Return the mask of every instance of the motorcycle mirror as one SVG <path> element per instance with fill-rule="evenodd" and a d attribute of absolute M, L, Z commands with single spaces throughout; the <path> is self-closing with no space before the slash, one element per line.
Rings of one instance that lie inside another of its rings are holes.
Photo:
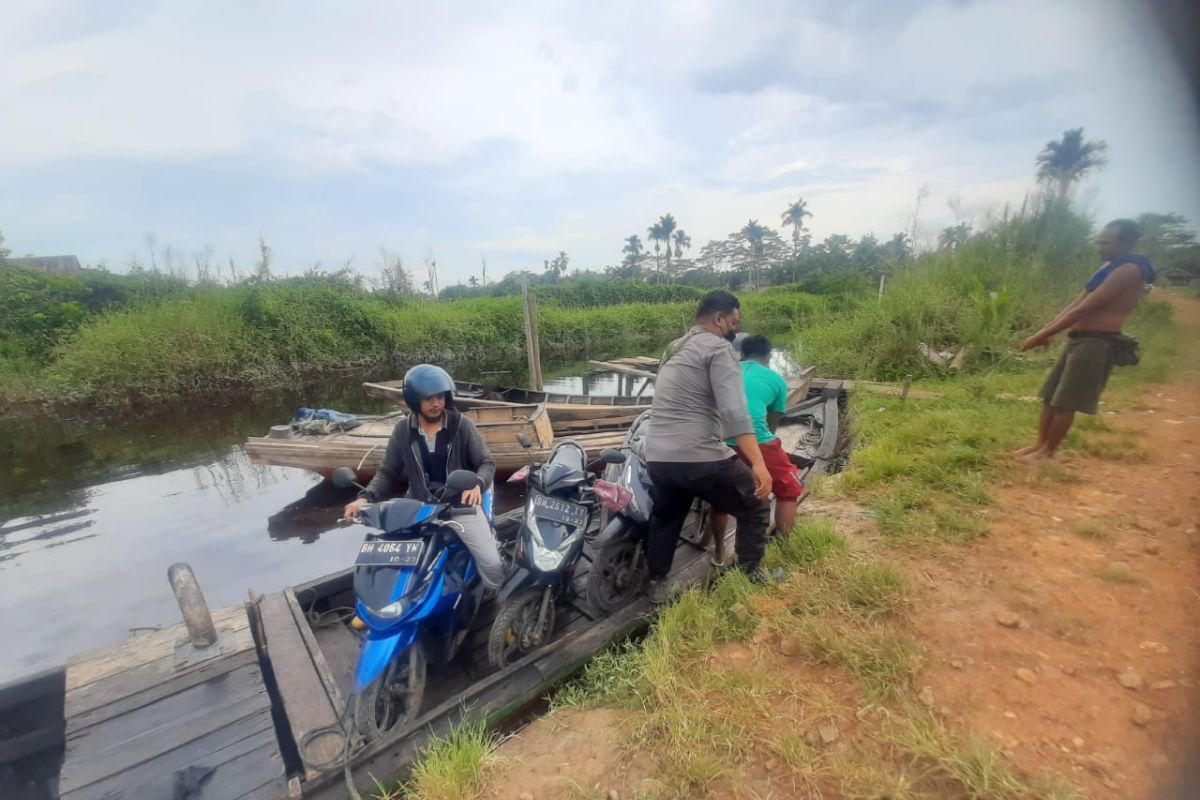
<path fill-rule="evenodd" d="M 516 435 L 517 440 L 523 448 L 528 449 L 532 448 L 533 442 L 525 433 L 518 432 Z"/>
<path fill-rule="evenodd" d="M 455 470 L 449 474 L 447 478 L 446 487 L 455 492 L 462 492 L 476 488 L 479 484 L 477 477 L 474 473 L 467 470 Z"/>
<path fill-rule="evenodd" d="M 627 459 L 625 454 L 617 450 L 610 448 L 606 448 L 601 451 L 598 457 L 598 461 L 605 464 L 623 464 Z"/>
<path fill-rule="evenodd" d="M 331 476 L 331 480 L 335 487 L 342 489 L 346 489 L 355 486 L 362 488 L 360 484 L 356 481 L 356 475 L 355 471 L 348 467 L 343 466 L 335 469 Z"/>

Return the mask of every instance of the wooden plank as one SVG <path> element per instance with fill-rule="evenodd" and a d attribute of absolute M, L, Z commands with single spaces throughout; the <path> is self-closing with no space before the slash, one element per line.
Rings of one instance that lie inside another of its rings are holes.
<path fill-rule="evenodd" d="M 332 624 L 315 629 L 314 636 L 342 697 L 347 697 L 354 691 L 354 676 L 362 641 L 343 624 Z"/>
<path fill-rule="evenodd" d="M 340 709 L 333 707 L 321 677 L 314 666 L 291 609 L 282 592 L 264 596 L 259 607 L 265 638 L 264 648 L 268 657 L 293 737 L 298 746 L 305 734 L 314 729 L 336 724 Z M 342 748 L 336 737 L 319 737 L 304 755 L 309 759 L 318 762 L 337 756 Z M 316 776 L 315 772 L 306 768 L 309 777 Z"/>
<path fill-rule="evenodd" d="M 206 732 L 219 730 L 256 715 L 255 729 L 270 728 L 270 702 L 258 671 L 244 668 L 197 687 L 193 687 L 151 706 L 86 729 L 68 740 L 62 775 L 64 790 L 80 788 L 154 760 L 166 753 L 180 749 L 202 737 Z"/>
<path fill-rule="evenodd" d="M 150 684 L 139 690 L 128 692 L 117 689 L 115 684 L 110 683 L 105 692 L 98 692 L 89 696 L 87 704 L 80 702 L 77 691 L 72 714 L 67 717 L 67 730 L 70 735 L 92 726 L 159 701 L 188 688 L 202 684 L 223 674 L 247 666 L 258 669 L 258 654 L 253 648 L 224 657 L 218 657 L 205 661 L 173 678 Z"/>
<path fill-rule="evenodd" d="M 292 589 L 286 587 L 282 594 L 291 612 L 299 633 L 304 643 L 314 667 L 325 688 L 326 694 L 333 709 L 340 711 L 344 705 L 343 697 L 334 677 L 316 640 L 311 627 Z"/>
<path fill-rule="evenodd" d="M 176 642 L 187 635 L 183 624 L 177 624 L 160 630 L 130 638 L 120 643 L 83 653 L 68 660 L 66 683 L 69 705 L 71 693 L 87 685 L 131 669 L 137 668 L 174 654 Z M 242 603 L 217 609 L 212 612 L 214 626 L 219 633 L 223 630 L 231 630 L 238 650 L 253 648 L 253 642 L 249 632 L 249 622 Z"/>
<path fill-rule="evenodd" d="M 657 378 L 656 373 L 641 369 L 625 366 L 611 362 L 589 360 L 588 363 L 605 371 L 642 378 L 653 381 Z"/>
<path fill-rule="evenodd" d="M 175 772 L 193 766 L 217 767 L 216 772 L 202 787 L 201 798 L 230 798 L 246 796 L 264 796 L 263 787 L 268 788 L 265 796 L 273 799 L 286 795 L 286 778 L 280 758 L 269 709 L 259 709 L 231 724 L 215 730 L 197 732 L 197 738 L 186 746 L 169 751 L 155 759 L 87 784 L 64 787 L 63 800 L 116 800 L 120 798 L 170 798 L 174 796 Z M 232 772 L 239 777 L 241 785 L 230 785 L 225 765 L 233 765 Z M 213 782 L 232 791 L 218 794 L 210 786 Z M 249 763 L 256 765 L 253 773 L 244 772 L 242 766 Z"/>

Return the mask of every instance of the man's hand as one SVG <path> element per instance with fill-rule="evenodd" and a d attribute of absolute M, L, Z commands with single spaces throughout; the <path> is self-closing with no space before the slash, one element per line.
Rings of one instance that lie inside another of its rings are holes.
<path fill-rule="evenodd" d="M 1049 336 L 1040 331 L 1024 340 L 1021 346 L 1021 351 L 1026 351 L 1034 348 L 1047 346 L 1049 343 Z"/>
<path fill-rule="evenodd" d="M 347 521 L 353 521 L 358 515 L 362 507 L 369 504 L 371 501 L 364 497 L 355 500 L 345 506 L 343 518 Z"/>
<path fill-rule="evenodd" d="M 482 500 L 482 490 L 479 486 L 465 491 L 461 495 L 460 499 L 463 504 L 471 506 L 479 506 Z"/>
<path fill-rule="evenodd" d="M 755 481 L 755 496 L 760 499 L 766 498 L 770 493 L 772 488 L 773 482 L 765 463 L 760 460 L 758 463 L 753 466 L 753 473 Z"/>

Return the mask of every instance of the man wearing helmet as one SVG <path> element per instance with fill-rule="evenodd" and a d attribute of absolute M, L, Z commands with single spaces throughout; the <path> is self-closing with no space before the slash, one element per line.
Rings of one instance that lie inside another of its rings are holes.
<path fill-rule="evenodd" d="M 433 365 L 423 364 L 412 367 L 404 377 L 404 398 L 412 413 L 394 427 L 382 465 L 368 486 L 344 509 L 347 520 L 354 517 L 363 505 L 398 496 L 402 481 L 407 480 L 409 497 L 426 502 L 436 502 L 434 490 L 440 490 L 451 472 L 462 469 L 476 473 L 478 486 L 461 494 L 460 501 L 477 508 L 474 515 L 454 518 L 462 527 L 459 537 L 471 553 L 486 587 L 497 589 L 504 582 L 504 569 L 484 506 L 490 511 L 490 492 L 495 472 L 495 465 L 485 443 L 471 420 L 455 409 L 453 403 L 454 381 L 445 370 Z"/>

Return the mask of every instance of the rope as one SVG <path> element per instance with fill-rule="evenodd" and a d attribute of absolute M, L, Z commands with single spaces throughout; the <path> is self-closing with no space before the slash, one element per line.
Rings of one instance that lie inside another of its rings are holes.
<path fill-rule="evenodd" d="M 347 698 L 342 711 L 334 724 L 312 729 L 302 736 L 298 744 L 299 755 L 306 768 L 321 772 L 334 769 L 340 764 L 343 769 L 345 783 L 350 800 L 363 800 L 354 784 L 350 766 L 352 756 L 364 748 L 359 748 L 352 753 L 351 748 L 351 734 L 346 727 L 346 720 L 353 715 L 357 705 L 358 695 L 354 693 Z M 315 739 L 332 735 L 340 736 L 344 742 L 340 754 L 324 761 L 313 761 L 306 757 L 305 752 Z"/>

